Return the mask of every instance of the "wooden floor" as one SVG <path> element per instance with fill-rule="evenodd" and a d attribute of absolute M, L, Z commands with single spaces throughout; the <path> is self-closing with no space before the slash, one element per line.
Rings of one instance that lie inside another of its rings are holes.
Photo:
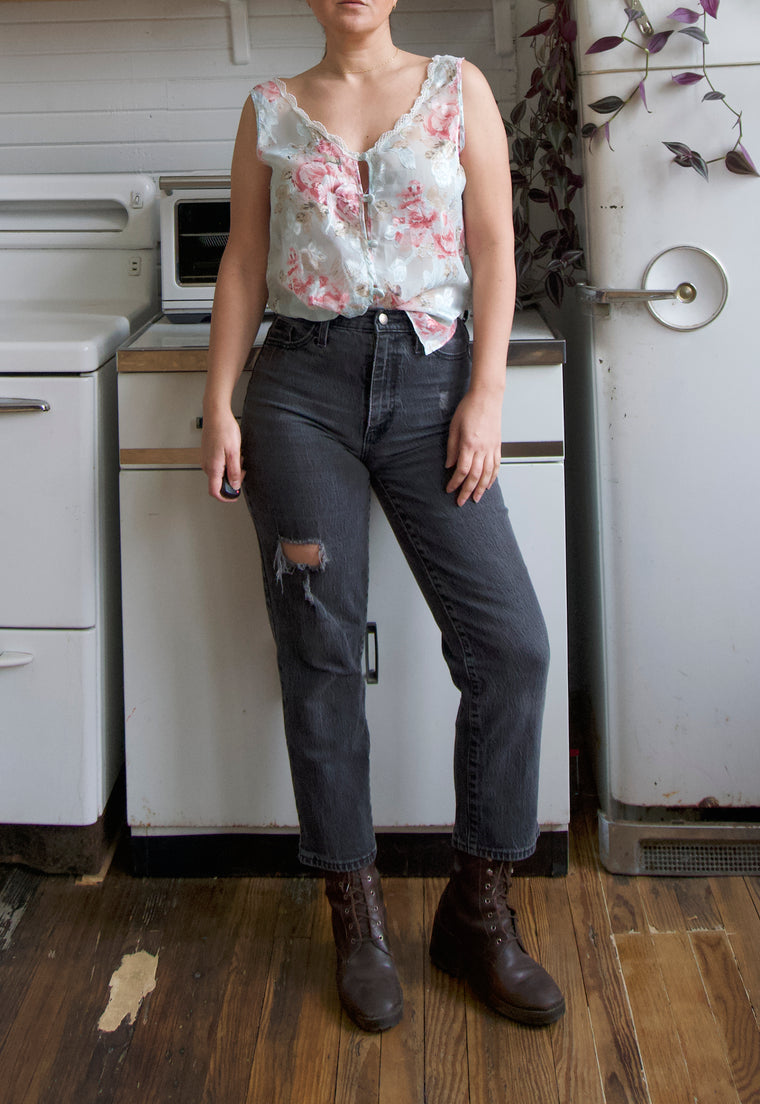
<path fill-rule="evenodd" d="M 258 1104 L 344 1102 L 348 1104 L 690 1104 L 758 1104 L 760 1097 L 760 878 L 629 879 L 607 875 L 598 865 L 592 810 L 573 819 L 571 872 L 566 879 L 517 879 L 513 893 L 527 942 L 561 983 L 569 1003 L 566 1018 L 549 1028 L 531 1030 L 483 1010 L 462 986 L 431 967 L 425 950 L 441 879 L 387 880 L 386 893 L 392 935 L 406 996 L 404 1022 L 381 1037 L 362 1034 L 342 1015 L 333 988 L 334 953 L 321 883 L 314 879 L 140 880 L 114 866 L 102 884 L 86 886 L 66 877 L 43 877 L 20 868 L 0 867 L 0 1100 L 5 1104 Z"/>

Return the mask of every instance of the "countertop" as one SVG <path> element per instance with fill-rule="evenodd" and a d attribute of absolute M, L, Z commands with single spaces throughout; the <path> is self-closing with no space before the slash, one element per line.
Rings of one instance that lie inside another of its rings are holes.
<path fill-rule="evenodd" d="M 118 371 L 205 371 L 209 336 L 209 323 L 172 322 L 162 314 L 150 321 L 121 347 L 118 354 Z M 537 366 L 565 363 L 565 342 L 549 326 L 536 309 L 516 313 L 509 346 L 508 365 Z M 271 323 L 266 317 L 254 341 L 254 351 L 261 345 Z M 471 334 L 472 325 L 468 322 Z"/>

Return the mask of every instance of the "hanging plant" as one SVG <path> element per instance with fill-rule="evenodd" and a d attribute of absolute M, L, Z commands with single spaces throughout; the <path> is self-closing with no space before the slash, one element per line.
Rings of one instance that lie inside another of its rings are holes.
<path fill-rule="evenodd" d="M 564 289 L 576 283 L 575 275 L 583 266 L 583 254 L 572 204 L 584 181 L 574 168 L 578 118 L 576 106 L 576 74 L 573 52 L 577 31 L 568 0 L 558 0 L 540 7 L 540 20 L 520 37 L 530 39 L 535 61 L 528 90 L 515 106 L 505 124 L 510 141 L 514 206 L 515 252 L 518 308 L 533 306 L 547 299 L 559 307 L 563 299 Z"/>
<path fill-rule="evenodd" d="M 629 27 L 638 25 L 645 15 L 642 11 L 629 7 L 625 9 L 627 20 L 625 27 L 620 35 L 602 37 L 594 42 L 585 53 L 594 54 L 614 50 L 625 42 L 644 52 L 645 60 L 641 78 L 625 98 L 611 95 L 589 104 L 589 108 L 598 114 L 609 116 L 604 124 L 587 123 L 581 133 L 592 142 L 600 133 L 604 134 L 611 149 L 611 128 L 614 121 L 628 105 L 640 99 L 648 112 L 645 84 L 650 74 L 650 58 L 664 50 L 674 35 L 684 35 L 697 40 L 702 45 L 702 63 L 700 72 L 681 72 L 671 78 L 673 83 L 679 86 L 690 86 L 704 81 L 708 89 L 702 97 L 702 103 L 717 101 L 734 117 L 732 127 L 737 129 L 736 141 L 726 152 L 709 160 L 683 142 L 667 141 L 663 143 L 674 156 L 673 160 L 679 166 L 693 169 L 707 181 L 709 174 L 708 164 L 722 161 L 729 172 L 739 175 L 760 175 L 743 143 L 742 113 L 729 104 L 724 93 L 719 90 L 712 81 L 707 65 L 707 49 L 709 42 L 707 31 L 707 18 L 717 19 L 720 0 L 698 0 L 700 12 L 682 6 L 676 9 L 666 18 L 683 26 L 654 32 L 643 42 L 628 36 Z"/>

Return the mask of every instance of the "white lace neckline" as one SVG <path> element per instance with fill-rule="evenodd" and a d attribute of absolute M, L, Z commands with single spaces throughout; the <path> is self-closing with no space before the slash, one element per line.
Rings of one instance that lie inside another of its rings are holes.
<path fill-rule="evenodd" d="M 425 79 L 411 108 L 396 120 L 392 128 L 382 133 L 371 147 L 362 153 L 350 149 L 344 139 L 328 130 L 321 122 L 313 119 L 298 103 L 294 95 L 288 91 L 285 82 L 279 78 L 274 78 L 274 83 L 283 98 L 297 115 L 303 119 L 306 124 L 324 138 L 337 145 L 346 155 L 358 160 L 364 160 L 376 150 L 383 143 L 394 136 L 408 124 L 428 95 L 437 73 L 439 63 L 444 59 L 444 55 L 434 55 L 428 64 Z"/>

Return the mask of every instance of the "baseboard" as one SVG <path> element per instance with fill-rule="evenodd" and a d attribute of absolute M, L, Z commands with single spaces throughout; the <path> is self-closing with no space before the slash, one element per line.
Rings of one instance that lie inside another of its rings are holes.
<path fill-rule="evenodd" d="M 158 877 L 236 877 L 307 876 L 320 873 L 300 864 L 297 853 L 297 838 L 295 834 L 231 833 L 227 834 L 147 836 L 132 833 L 130 846 L 134 873 L 139 876 Z M 378 832 L 378 867 L 385 877 L 443 877 L 449 874 L 452 855 L 449 834 L 438 832 Z M 568 831 L 547 831 L 541 833 L 534 855 L 516 865 L 515 875 L 564 876 L 568 871 Z"/>

